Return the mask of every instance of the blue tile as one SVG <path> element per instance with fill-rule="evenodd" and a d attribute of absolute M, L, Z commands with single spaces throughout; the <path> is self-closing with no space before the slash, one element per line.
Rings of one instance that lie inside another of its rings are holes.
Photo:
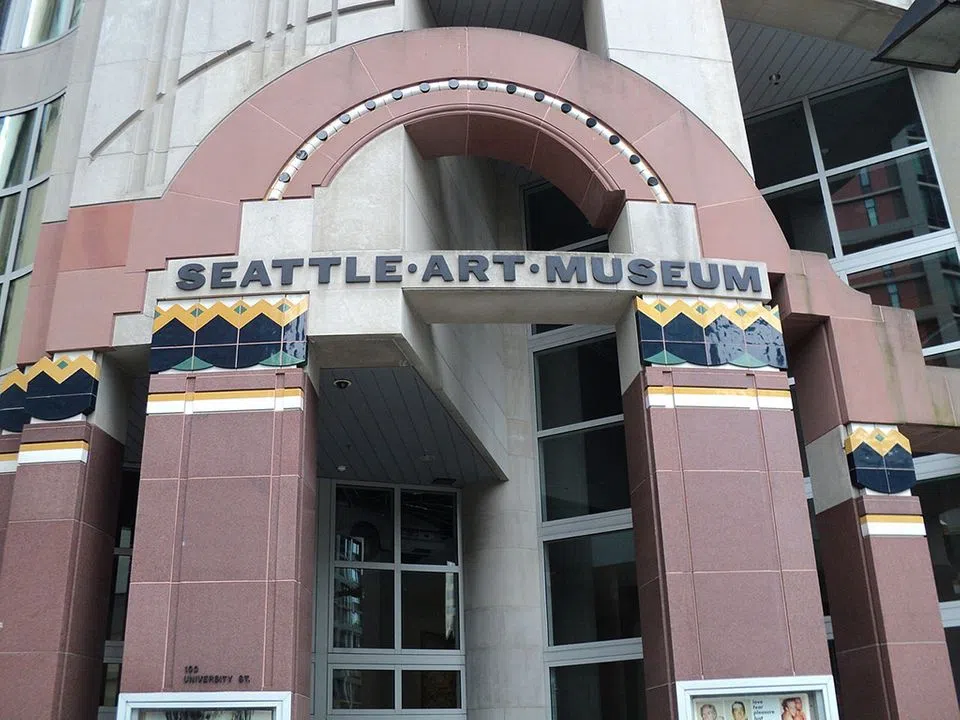
<path fill-rule="evenodd" d="M 914 460 L 912 454 L 900 445 L 894 445 L 884 457 L 884 463 L 887 469 L 914 471 Z"/>
<path fill-rule="evenodd" d="M 851 479 L 855 485 L 873 490 L 877 492 L 887 493 L 889 492 L 887 472 L 883 469 L 856 468 L 851 475 Z"/>
<path fill-rule="evenodd" d="M 240 329 L 239 336 L 239 344 L 271 342 L 279 342 L 281 338 L 281 326 L 265 315 L 258 315 L 252 319 Z"/>
<path fill-rule="evenodd" d="M 707 366 L 707 359 L 706 346 L 703 342 L 698 343 L 690 342 L 666 342 L 666 349 L 667 353 L 674 355 L 689 363 L 701 366 Z"/>
<path fill-rule="evenodd" d="M 857 468 L 864 468 L 881 469 L 885 467 L 883 457 L 876 451 L 866 443 L 862 443 L 847 456 L 853 459 L 853 465 Z"/>
<path fill-rule="evenodd" d="M 663 328 L 652 319 L 640 312 L 637 312 L 638 330 L 639 336 L 642 341 L 651 341 L 662 340 L 663 336 Z"/>
<path fill-rule="evenodd" d="M 665 352 L 665 344 L 661 341 L 641 341 L 641 358 L 649 362 L 653 358 Z"/>
<path fill-rule="evenodd" d="M 215 367 L 226 369 L 235 369 L 237 366 L 237 353 L 238 345 L 236 343 L 227 345 L 218 345 L 198 346 L 195 350 L 196 357 L 201 360 Z"/>
<path fill-rule="evenodd" d="M 664 339 L 668 342 L 678 342 L 703 343 L 704 339 L 704 330 L 698 323 L 684 315 L 679 315 L 664 326 Z"/>
<path fill-rule="evenodd" d="M 237 345 L 238 339 L 239 329 L 220 316 L 216 316 L 197 330 L 196 334 L 195 345 L 199 346 L 220 345 Z"/>
<path fill-rule="evenodd" d="M 188 346 L 193 345 L 194 337 L 194 331 L 184 325 L 179 320 L 174 319 L 152 334 L 152 347 L 159 347 Z"/>
<path fill-rule="evenodd" d="M 237 358 L 237 368 L 243 368 L 252 367 L 261 363 L 268 358 L 281 351 L 281 344 L 277 342 L 275 343 L 243 344 L 238 345 Z"/>
<path fill-rule="evenodd" d="M 893 493 L 902 492 L 911 488 L 916 484 L 917 480 L 915 472 L 911 470 L 888 469 L 887 468 L 888 488 L 888 492 Z"/>
<path fill-rule="evenodd" d="M 152 348 L 150 352 L 150 372 L 155 373 L 171 369 L 192 356 L 193 351 L 192 347 L 179 347 L 177 348 Z"/>

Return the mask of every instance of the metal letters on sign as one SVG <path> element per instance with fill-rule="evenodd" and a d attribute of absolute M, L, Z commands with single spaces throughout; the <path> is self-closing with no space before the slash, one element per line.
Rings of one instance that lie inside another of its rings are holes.
<path fill-rule="evenodd" d="M 328 256 L 189 262 L 178 267 L 176 286 L 181 291 L 240 289 L 257 291 L 268 288 L 287 287 L 307 281 L 321 286 L 335 282 L 350 284 L 382 284 L 399 283 L 424 286 L 450 284 L 518 283 L 527 286 L 614 286 L 642 288 L 646 291 L 695 289 L 701 293 L 725 292 L 759 296 L 763 293 L 765 272 L 760 265 L 708 260 L 690 262 L 677 260 L 654 260 L 611 254 L 569 254 L 478 253 L 474 252 L 405 256 L 400 254 Z"/>

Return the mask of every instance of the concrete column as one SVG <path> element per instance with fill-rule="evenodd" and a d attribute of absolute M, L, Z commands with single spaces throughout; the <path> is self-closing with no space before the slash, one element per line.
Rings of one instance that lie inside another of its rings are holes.
<path fill-rule="evenodd" d="M 16 458 L 16 474 L 9 489 L 9 512 L 0 575 L 0 716 L 46 720 L 71 720 L 96 716 L 109 602 L 117 505 L 121 478 L 122 444 L 90 421 L 68 421 L 24 425 Z M 9 453 L 14 436 L 5 436 L 0 446 Z M 5 480 L 10 475 L 0 475 L 0 513 Z"/>
<path fill-rule="evenodd" d="M 151 380 L 145 433 L 122 680 L 122 692 L 199 691 L 285 691 L 293 693 L 294 719 L 303 720 L 309 715 L 316 527 L 315 392 L 303 370 L 254 368 L 248 370 L 154 375 Z"/>
<path fill-rule="evenodd" d="M 752 175 L 752 167 L 723 13 L 720 0 L 672 0 L 668 3 L 627 0 L 584 0 L 584 16 L 588 49 L 592 52 L 618 62 L 645 77 L 675 97 L 695 114 L 723 140 Z"/>
<path fill-rule="evenodd" d="M 546 695 L 543 680 L 543 586 L 537 531 L 539 484 L 535 472 L 530 370 L 524 325 L 503 325 L 503 358 L 509 391 L 506 395 L 508 436 L 508 481 L 497 485 L 467 486 L 462 494 L 464 607 L 467 711 L 471 720 L 542 720 L 546 715 Z"/>
<path fill-rule="evenodd" d="M 785 372 L 763 370 L 646 367 L 628 382 L 623 400 L 634 523 L 648 715 L 657 718 L 677 718 L 676 683 L 687 680 L 829 675 L 830 668 L 795 429 Z M 621 342 L 621 368 L 638 367 L 635 333 L 633 357 L 626 357 L 629 343 Z M 622 322 L 617 335 L 628 334 Z"/>
<path fill-rule="evenodd" d="M 926 717 L 946 720 L 960 718 L 919 500 L 906 489 L 915 481 L 909 443 L 895 427 L 852 424 L 834 428 L 807 445 L 807 459 L 813 489 L 823 568 L 830 605 L 838 670 L 839 701 L 846 717 L 872 717 L 899 720 Z"/>

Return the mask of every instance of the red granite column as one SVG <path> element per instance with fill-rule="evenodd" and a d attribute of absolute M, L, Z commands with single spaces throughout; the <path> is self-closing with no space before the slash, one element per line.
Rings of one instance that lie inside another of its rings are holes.
<path fill-rule="evenodd" d="M 822 562 L 829 597 L 839 680 L 839 701 L 846 717 L 876 717 L 904 720 L 919 718 L 960 719 L 919 499 L 909 495 L 879 494 L 854 487 L 845 467 L 829 458 L 843 459 L 841 435 L 849 435 L 842 427 L 808 445 L 821 547 Z M 873 436 L 890 435 L 889 427 Z M 826 445 L 835 445 L 833 453 L 824 452 Z"/>
<path fill-rule="evenodd" d="M 121 477 L 122 444 L 87 421 L 29 424 L 23 427 L 10 501 L 0 580 L 0 715 L 12 718 L 72 720 L 95 717 L 99 700 L 103 648 L 108 612 L 118 494 Z"/>
<path fill-rule="evenodd" d="M 295 719 L 307 718 L 309 707 L 316 522 L 315 435 L 315 393 L 302 369 L 255 369 L 194 374 L 165 374 L 152 376 L 145 434 L 121 688 L 123 692 L 195 691 L 288 691 L 293 694 Z"/>
<path fill-rule="evenodd" d="M 17 458 L 20 442 L 20 433 L 0 434 L 0 567 L 2 567 L 2 559 L 14 482 L 17 464 Z"/>
<path fill-rule="evenodd" d="M 623 398 L 637 553 L 648 716 L 664 719 L 678 717 L 676 682 L 688 680 L 830 675 L 830 667 L 797 441 L 786 376 L 784 372 L 729 369 L 672 369 L 648 367 L 631 382 Z"/>

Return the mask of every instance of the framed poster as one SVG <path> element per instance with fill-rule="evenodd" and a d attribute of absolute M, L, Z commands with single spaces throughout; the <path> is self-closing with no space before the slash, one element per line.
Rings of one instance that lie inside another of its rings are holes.
<path fill-rule="evenodd" d="M 753 678 L 678 682 L 677 687 L 680 720 L 838 720 L 837 705 L 832 676 L 806 676 L 790 678 Z"/>

